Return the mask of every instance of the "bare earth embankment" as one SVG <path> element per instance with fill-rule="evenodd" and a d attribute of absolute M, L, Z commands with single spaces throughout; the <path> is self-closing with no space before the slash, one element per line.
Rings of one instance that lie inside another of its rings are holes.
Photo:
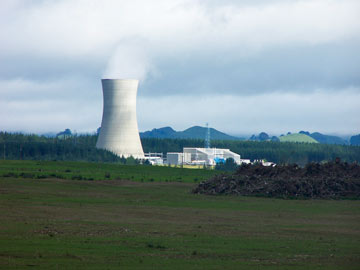
<path fill-rule="evenodd" d="M 218 194 L 231 194 L 251 196 L 277 197 L 286 198 L 301 198 L 324 199 L 360 199 L 360 166 L 356 163 L 350 164 L 341 162 L 338 160 L 335 162 L 331 162 L 323 164 L 315 163 L 310 163 L 306 167 L 302 168 L 296 165 L 290 165 L 270 167 L 265 167 L 261 165 L 242 165 L 234 174 L 228 175 L 217 175 L 199 184 L 193 191 L 194 193 L 215 195 Z"/>

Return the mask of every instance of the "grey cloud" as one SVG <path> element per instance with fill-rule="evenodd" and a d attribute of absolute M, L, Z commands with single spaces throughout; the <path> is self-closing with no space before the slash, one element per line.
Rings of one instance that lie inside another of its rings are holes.
<path fill-rule="evenodd" d="M 237 57 L 237 51 L 222 52 L 199 56 L 195 53 L 186 59 L 165 59 L 157 63 L 158 68 L 162 71 L 161 78 L 145 81 L 143 85 L 143 95 L 175 95 L 180 93 L 190 95 L 217 93 L 226 93 L 234 95 L 251 95 L 276 91 L 289 92 L 311 92 L 318 89 L 327 89 L 332 92 L 343 88 L 360 86 L 360 56 L 357 52 L 360 42 L 349 43 L 320 45 L 309 47 L 285 47 L 268 50 L 254 56 L 244 57 Z"/>
<path fill-rule="evenodd" d="M 199 98 L 177 96 L 159 97 L 141 97 L 139 101 L 138 116 L 140 130 L 147 130 L 154 127 L 171 126 L 178 130 L 182 130 L 192 125 L 204 125 L 207 121 L 213 127 L 231 134 L 242 134 L 257 133 L 264 131 L 279 135 L 288 131 L 297 132 L 301 130 L 316 131 L 326 133 L 349 134 L 358 132 L 360 124 L 360 119 L 354 116 L 360 115 L 360 108 L 357 103 L 360 98 L 360 90 L 343 90 L 329 94 L 320 90 L 306 95 L 299 93 L 273 93 L 254 96 L 210 95 Z M 148 113 L 151 108 L 157 108 L 153 114 Z M 155 117 L 159 114 L 163 117 Z"/>
<path fill-rule="evenodd" d="M 100 78 L 111 73 L 111 77 L 136 76 L 142 77 L 139 90 L 139 114 L 141 126 L 150 128 L 177 123 L 179 129 L 208 121 L 214 123 L 214 127 L 230 132 L 242 132 L 244 127 L 255 132 L 258 126 L 260 130 L 281 130 L 285 125 L 294 130 L 297 125 L 301 130 L 317 126 L 325 131 L 339 128 L 339 132 L 353 131 L 359 124 L 354 116 L 359 114 L 356 103 L 360 89 L 360 43 L 359 2 L 354 0 L 345 1 L 311 0 L 294 1 L 278 0 L 213 0 L 190 1 L 186 0 L 166 1 L 158 0 L 150 1 L 96 1 L 68 0 L 38 1 L 2 0 L 0 7 L 0 115 L 7 115 L 7 119 L 0 119 L 0 129 L 23 130 L 60 130 L 68 127 L 86 131 L 95 130 L 100 124 L 102 101 Z M 322 98 L 328 102 L 323 104 L 318 101 L 309 109 L 302 122 L 292 121 L 299 116 L 277 106 L 269 108 L 267 103 L 279 100 L 304 107 L 313 98 Z M 219 99 L 231 110 L 217 111 Z M 330 113 L 334 118 L 334 123 L 320 120 Z M 193 110 L 199 100 L 201 104 L 197 115 Z M 245 109 L 248 119 L 243 123 L 239 120 L 244 114 Z M 335 107 L 329 103 L 335 101 L 343 106 Z M 158 107 L 159 113 L 147 113 Z M 214 112 L 205 113 L 210 106 Z M 251 111 L 255 105 L 260 111 Z M 314 120 L 313 114 L 322 115 Z M 269 109 L 272 113 L 264 119 Z M 320 88 L 322 95 L 315 95 Z M 286 99 L 281 96 L 295 95 Z M 352 110 L 344 110 L 347 105 Z"/>
<path fill-rule="evenodd" d="M 302 1 L 300 0 L 254 0 L 201 0 L 200 3 L 202 3 L 205 5 L 213 6 L 214 5 L 232 5 L 237 6 L 248 5 L 252 6 L 257 5 L 272 4 L 277 3 L 290 2 Z"/>
<path fill-rule="evenodd" d="M 291 92 L 295 91 L 310 92 L 320 88 L 332 90 L 360 85 L 360 55 L 358 49 L 360 42 L 353 42 L 301 47 L 283 47 L 264 51 L 258 54 L 245 57 L 241 47 L 227 51 L 206 51 L 202 52 L 198 50 L 180 55 L 176 54 L 172 55 L 167 54 L 165 59 L 160 55 L 152 59 L 152 64 L 158 72 L 152 73 L 142 83 L 141 95 L 176 95 L 180 93 L 187 95 L 192 95 L 221 92 L 230 94 L 245 95 L 278 91 Z M 83 58 L 79 59 L 59 58 L 52 59 L 27 56 L 23 59 L 3 59 L 0 69 L 0 80 L 10 80 L 20 78 L 27 80 L 49 82 L 62 80 L 67 81 L 78 81 L 84 84 L 84 88 L 93 85 L 95 81 L 101 78 L 106 65 L 106 60 Z M 132 63 L 129 59 L 125 61 L 119 56 L 117 60 L 123 70 Z"/>
<path fill-rule="evenodd" d="M 62 55 L 45 55 L 41 56 L 37 55 L 21 55 L 13 56 L 10 57 L 6 56 L 0 57 L 1 64 L 0 65 L 0 79 L 5 80 L 10 80 L 20 78 L 25 80 L 44 81 L 59 80 L 59 78 L 76 77 L 87 77 L 89 78 L 100 77 L 107 64 L 107 57 L 100 59 L 96 57 L 77 57 L 79 58 L 65 57 Z"/>

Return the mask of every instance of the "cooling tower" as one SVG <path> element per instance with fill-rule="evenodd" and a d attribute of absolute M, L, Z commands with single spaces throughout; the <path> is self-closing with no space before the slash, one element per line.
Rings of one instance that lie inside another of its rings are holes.
<path fill-rule="evenodd" d="M 139 158 L 144 158 L 144 153 L 142 147 L 138 130 L 136 111 L 136 99 L 139 80 L 130 79 L 102 79 L 103 97 L 103 114 L 100 132 L 96 146 L 97 148 L 109 150 L 119 156 Z"/>

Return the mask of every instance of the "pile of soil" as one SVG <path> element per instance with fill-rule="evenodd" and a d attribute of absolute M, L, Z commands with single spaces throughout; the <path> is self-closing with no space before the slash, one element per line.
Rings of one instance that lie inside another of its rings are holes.
<path fill-rule="evenodd" d="M 240 166 L 236 172 L 230 175 L 222 174 L 200 183 L 193 191 L 193 193 L 214 195 L 221 194 L 229 194 L 251 196 L 280 197 L 283 198 L 306 198 L 339 199 L 343 198 L 356 199 L 360 199 L 360 166 L 356 163 L 350 164 L 344 163 L 337 159 L 336 161 L 323 164 L 315 163 L 311 163 L 303 168 L 296 165 L 289 165 L 270 167 L 265 167 L 260 164 Z"/>

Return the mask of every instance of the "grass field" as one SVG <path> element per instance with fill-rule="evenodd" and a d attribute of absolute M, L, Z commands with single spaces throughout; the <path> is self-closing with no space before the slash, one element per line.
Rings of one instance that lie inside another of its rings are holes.
<path fill-rule="evenodd" d="M 64 161 L 38 161 L 28 160 L 24 161 L 14 160 L 2 160 L 0 163 L 0 176 L 7 177 L 14 177 L 40 179 L 53 178 L 79 180 L 101 180 L 105 179 L 109 180 L 124 179 L 147 182 L 147 181 L 168 182 L 198 182 L 206 179 L 218 173 L 214 170 L 202 169 L 198 169 L 176 168 L 164 166 L 123 165 L 111 163 L 66 162 Z"/>
<path fill-rule="evenodd" d="M 295 134 L 291 134 L 284 136 L 280 136 L 279 138 L 281 142 L 292 142 L 309 143 L 318 143 L 316 140 L 309 136 L 305 134 L 301 134 L 297 133 Z"/>
<path fill-rule="evenodd" d="M 0 269 L 273 269 L 360 269 L 360 202 L 347 200 L 338 201 L 322 200 L 288 200 L 260 198 L 195 195 L 189 191 L 196 185 L 188 175 L 184 182 L 107 180 L 79 181 L 64 179 L 37 179 L 17 177 L 0 177 Z M 109 165 L 84 163 L 57 166 L 51 163 L 54 170 L 63 173 L 64 168 L 79 168 L 77 173 L 84 174 L 94 166 L 105 167 L 109 172 Z M 14 163 L 1 162 L 0 169 L 6 172 Z M 16 166 L 27 171 L 31 164 L 19 162 Z M 156 177 L 157 171 L 151 171 L 152 167 L 146 167 L 149 177 Z M 193 173 L 207 173 L 206 170 L 187 170 Z M 177 174 L 180 169 L 166 168 Z"/>

